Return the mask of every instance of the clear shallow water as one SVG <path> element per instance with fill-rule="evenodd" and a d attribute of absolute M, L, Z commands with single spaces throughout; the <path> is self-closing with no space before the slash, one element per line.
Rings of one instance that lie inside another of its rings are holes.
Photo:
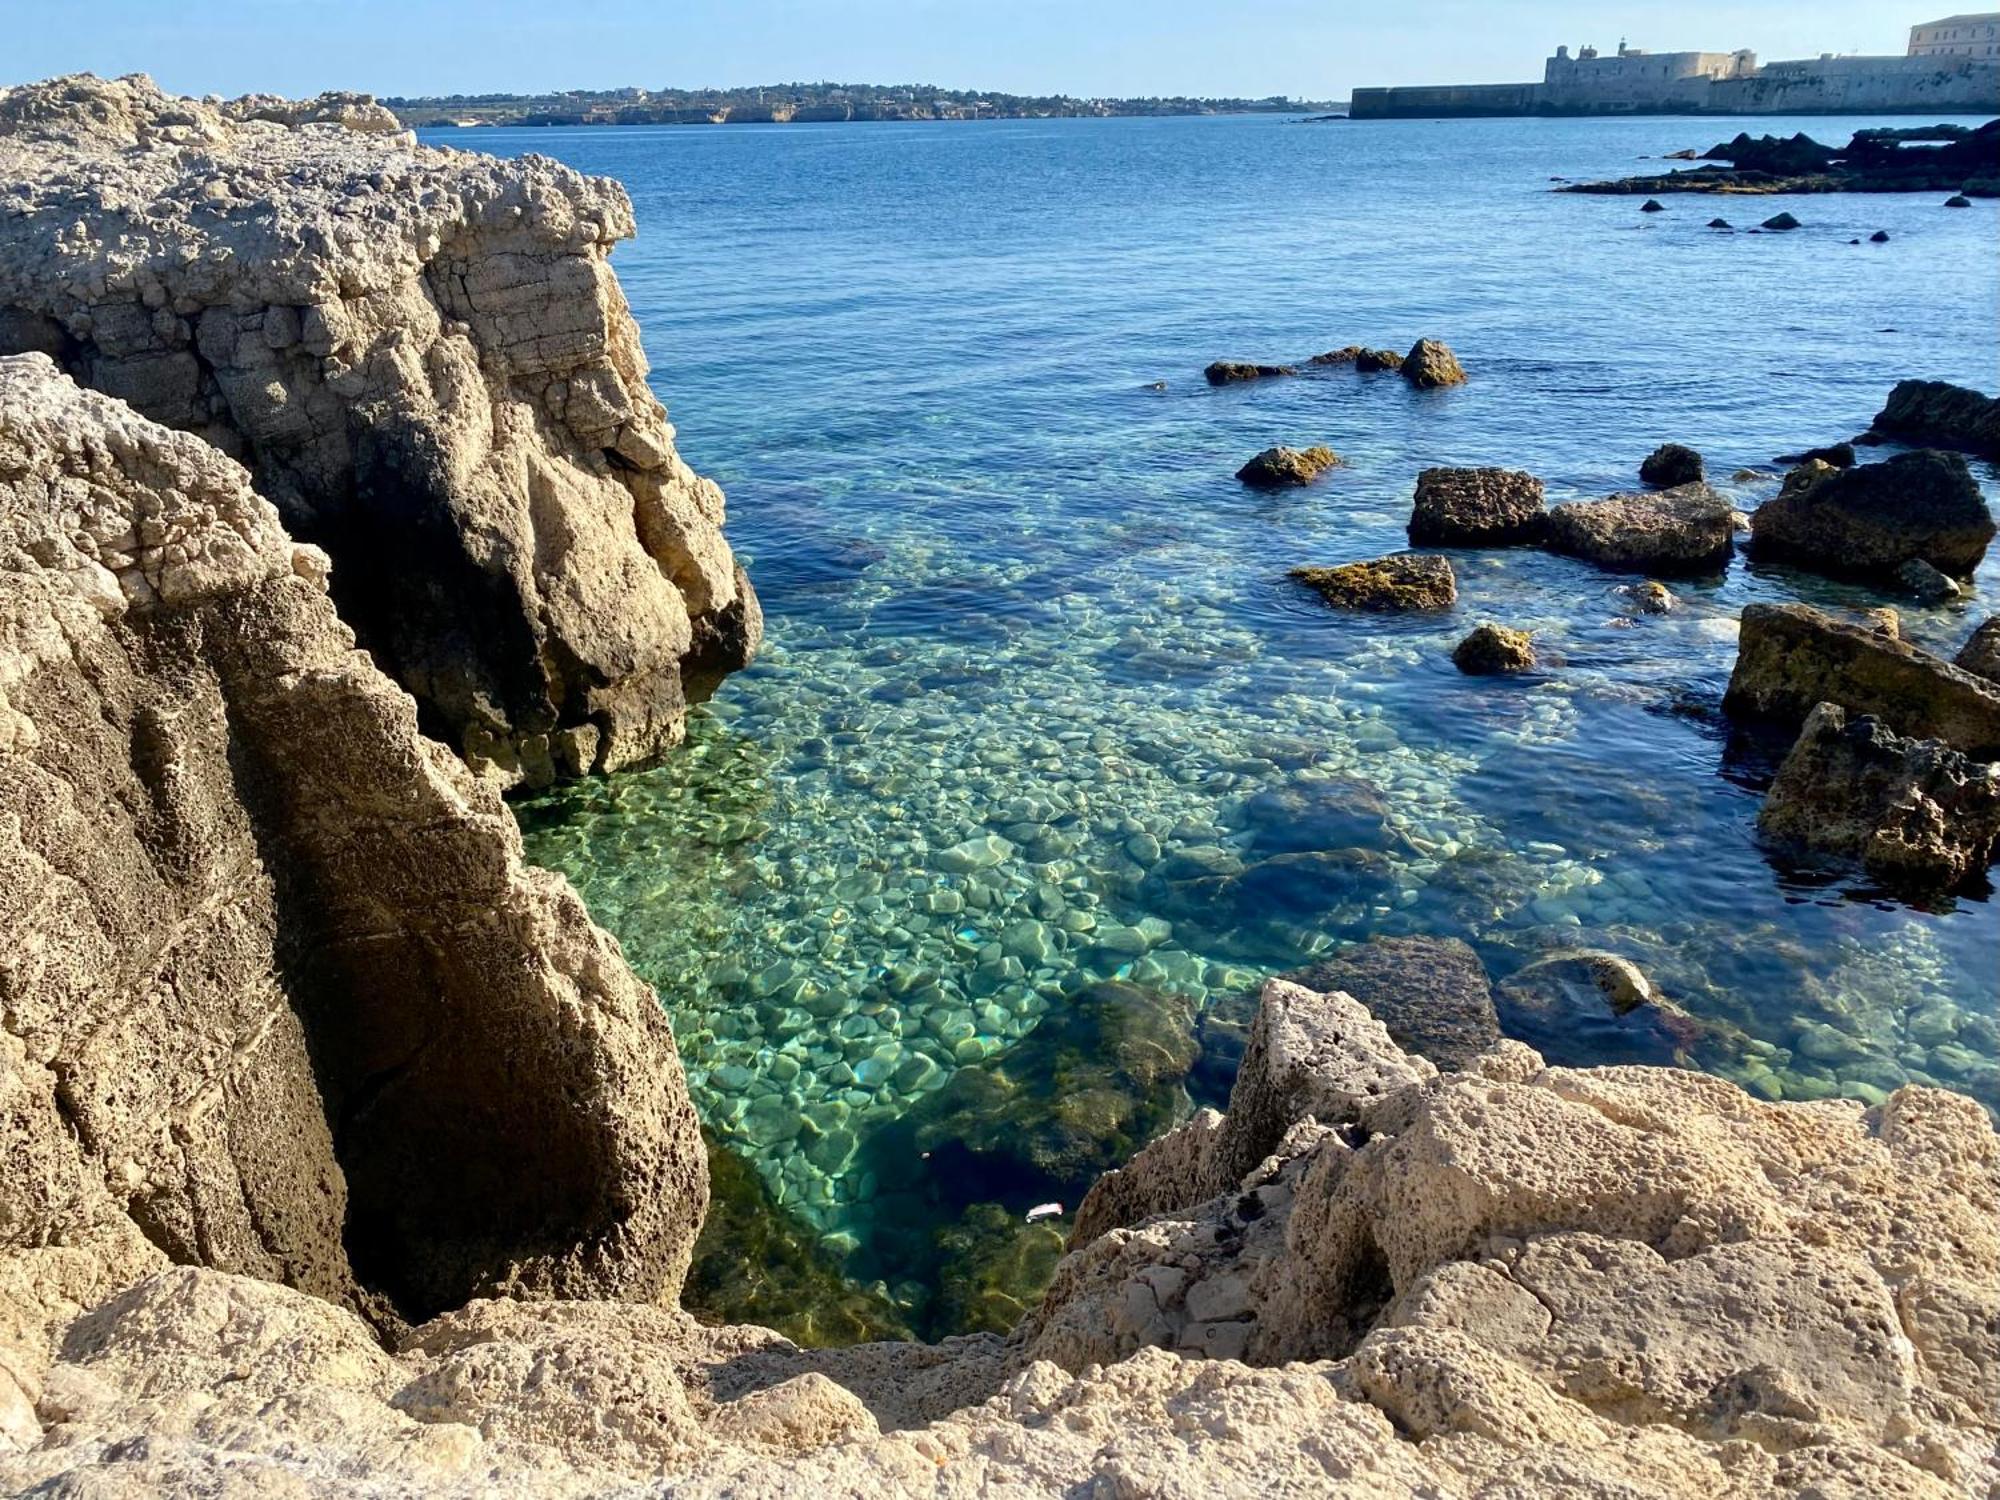
<path fill-rule="evenodd" d="M 532 857 L 568 874 L 672 1010 L 703 1116 L 816 1246 L 925 1332 L 1007 1322 L 1051 1264 L 1061 1229 L 1020 1223 L 1188 1105 L 1177 1080 L 1199 1034 L 1192 1093 L 1226 1090 L 1235 1026 L 1258 979 L 1375 932 L 1462 936 L 1501 978 L 1544 950 L 1590 943 L 1628 954 L 1709 1030 L 1688 1056 L 1776 1097 L 1873 1096 L 1909 1077 L 1963 1089 L 2000 1108 L 2000 907 L 1982 894 L 1923 911 L 1772 866 L 1753 831 L 1769 747 L 1731 740 L 1714 716 L 1745 602 L 1796 598 L 1854 608 L 1874 595 L 1739 561 L 1723 579 L 1673 584 L 1681 609 L 1641 617 L 1609 574 L 1532 552 L 1454 553 L 1462 597 L 1448 617 L 1339 616 L 1285 581 L 1285 569 L 1397 549 L 1420 467 L 1495 462 L 1541 474 L 1554 502 L 1632 487 L 1639 458 L 1664 439 L 1701 448 L 1716 476 L 1858 432 L 1903 375 L 2000 386 L 2000 204 L 1949 213 L 1932 197 L 1676 198 L 1649 217 L 1632 200 L 1551 194 L 1549 181 L 1652 170 L 1638 158 L 1727 138 L 1745 121 L 1395 122 L 1301 126 L 1260 118 L 713 130 L 481 130 L 432 137 L 507 154 L 536 150 L 627 183 L 642 233 L 615 258 L 690 462 L 720 480 L 770 623 L 766 656 L 695 718 L 687 750 L 662 769 L 574 787 L 519 805 Z M 1403 348 L 1425 333 L 1448 339 L 1474 375 L 1465 389 L 1429 394 L 1350 372 L 1212 391 L 1199 376 L 1212 357 L 1295 360 L 1352 342 Z M 1479 619 L 1533 628 L 1552 669 L 1526 682 L 1464 679 L 1447 651 Z M 1230 478 L 1249 454 L 1274 442 L 1334 446 L 1347 465 L 1312 490 L 1263 497 Z M 1994 606 L 2000 575 L 1989 560 L 1971 604 L 1905 612 L 1905 633 L 1948 651 Z M 1563 1060 L 1657 1059 L 1657 1040 L 1586 1024 L 1534 1039 Z M 1712 233 L 1713 215 L 1750 225 L 1784 208 L 1808 226 L 1792 236 Z M 1763 120 L 1751 129 L 1832 135 L 1873 122 Z M 759 1311 L 826 1293 L 763 1287 Z M 1733 486 L 1746 508 L 1776 479 Z"/>

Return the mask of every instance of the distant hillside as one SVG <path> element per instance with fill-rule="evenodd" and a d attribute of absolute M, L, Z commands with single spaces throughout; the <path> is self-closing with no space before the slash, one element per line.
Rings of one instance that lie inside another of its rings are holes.
<path fill-rule="evenodd" d="M 1308 113 L 1337 107 L 1325 101 L 1297 101 L 1278 96 L 1252 100 L 1191 98 L 1083 99 L 1060 95 L 1036 97 L 911 85 L 894 86 L 794 83 L 732 89 L 683 90 L 630 88 L 531 95 L 497 94 L 383 99 L 407 126 L 719 124 L 1191 115 L 1235 113 Z"/>

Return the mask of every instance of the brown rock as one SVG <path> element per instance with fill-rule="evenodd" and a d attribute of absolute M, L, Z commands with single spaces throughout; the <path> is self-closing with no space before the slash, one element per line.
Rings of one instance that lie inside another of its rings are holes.
<path fill-rule="evenodd" d="M 1481 624 L 1457 644 L 1452 654 L 1452 660 L 1462 672 L 1472 675 L 1506 674 L 1530 670 L 1537 664 L 1531 638 L 1524 632 L 1490 624 Z"/>
<path fill-rule="evenodd" d="M 1495 468 L 1429 468 L 1418 475 L 1413 512 L 1407 529 L 1413 546 L 1503 546 L 1538 543 L 1546 533 L 1547 519 L 1542 482 L 1532 474 Z"/>
<path fill-rule="evenodd" d="M 1955 448 L 1991 456 L 2000 456 L 2000 400 L 1969 389 L 1939 381 L 1907 380 L 1897 383 L 1863 440 L 1890 440 Z"/>
<path fill-rule="evenodd" d="M 1378 350 L 1362 349 L 1355 358 L 1355 368 L 1362 373 L 1394 372 L 1401 370 L 1405 356 L 1390 350 Z"/>
<path fill-rule="evenodd" d="M 1459 939 L 1427 937 L 1376 937 L 1283 977 L 1289 982 L 1318 993 L 1344 992 L 1360 1002 L 1385 1027 L 1395 1044 L 1447 1071 L 1463 1068 L 1499 1043 L 1500 1033 L 1489 977 L 1475 952 Z"/>
<path fill-rule="evenodd" d="M 1236 476 L 1242 482 L 1255 488 L 1271 489 L 1310 484 L 1324 473 L 1340 464 L 1340 458 L 1329 447 L 1317 446 L 1302 450 L 1281 446 L 1264 450 L 1238 470 Z"/>
<path fill-rule="evenodd" d="M 1325 601 L 1337 607 L 1377 611 L 1431 610 L 1448 608 L 1456 598 L 1455 577 L 1447 560 L 1436 556 L 1400 553 L 1373 560 L 1334 567 L 1302 567 L 1293 569 L 1290 576 L 1318 592 Z"/>
<path fill-rule="evenodd" d="M 1431 389 L 1464 384 L 1468 376 L 1454 353 L 1443 342 L 1421 338 L 1403 359 L 1399 368 L 1403 378 L 1418 389 Z"/>
<path fill-rule="evenodd" d="M 1232 361 L 1216 361 L 1205 368 L 1204 375 L 1210 386 L 1219 386 L 1297 374 L 1293 367 Z"/>
<path fill-rule="evenodd" d="M 1719 572 L 1735 550 L 1732 511 L 1724 499 L 1704 483 L 1653 493 L 1618 494 L 1597 502 L 1568 502 L 1551 510 L 1547 543 L 1549 550 L 1583 559 L 1612 570 L 1674 575 Z"/>
<path fill-rule="evenodd" d="M 1997 528 L 1965 460 L 1953 453 L 1924 450 L 1895 456 L 1882 463 L 1841 470 L 1815 461 L 1790 472 L 1780 493 L 1752 513 L 1752 549 L 1759 558 L 1785 562 L 1834 576 L 1887 580 L 1913 558 L 1951 576 L 1966 576 L 1977 566 Z"/>

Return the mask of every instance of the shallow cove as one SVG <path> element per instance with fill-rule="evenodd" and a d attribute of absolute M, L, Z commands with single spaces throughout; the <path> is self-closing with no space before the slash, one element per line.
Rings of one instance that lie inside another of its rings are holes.
<path fill-rule="evenodd" d="M 1009 1324 L 1060 1252 L 1061 1225 L 1022 1223 L 1188 1107 L 1226 1091 L 1244 999 L 1261 977 L 1379 932 L 1462 936 L 1500 979 L 1548 948 L 1598 944 L 1636 959 L 1671 999 L 1713 1025 L 1692 1058 L 1774 1097 L 1873 1096 L 1909 1077 L 1959 1088 L 2000 1109 L 2000 907 L 1978 895 L 1920 912 L 1844 882 L 1773 869 L 1752 827 L 1770 747 L 1729 737 L 1715 716 L 1744 603 L 1795 598 L 1855 608 L 1876 595 L 1738 561 L 1723 578 L 1673 582 L 1676 611 L 1643 616 L 1616 577 L 1539 552 L 1457 553 L 1459 605 L 1435 618 L 1337 616 L 1285 580 L 1287 567 L 1367 558 L 1401 546 L 1415 472 L 1432 463 L 1499 463 L 1541 474 L 1554 502 L 1634 487 L 1639 459 L 1665 439 L 1702 449 L 1717 477 L 1862 430 L 1895 379 L 1913 374 L 1996 388 L 1994 202 L 1946 213 L 1932 195 L 1675 201 L 1667 212 L 1547 191 L 1551 174 L 1597 179 L 1739 130 L 1834 134 L 1880 122 L 1674 119 L 1298 125 L 1255 119 L 425 133 L 436 142 L 549 155 L 627 183 L 642 232 L 616 259 L 690 462 L 721 480 L 770 624 L 768 653 L 693 720 L 688 748 L 658 770 L 579 785 L 518 805 L 534 859 L 567 873 L 670 1007 L 708 1126 L 858 1286 L 882 1288 L 876 1322 L 813 1275 L 753 1289 L 713 1276 L 714 1306 L 829 1338 L 907 1323 L 926 1335 Z M 1293 361 L 1350 343 L 1404 348 L 1424 333 L 1447 339 L 1473 374 L 1465 389 L 1424 394 L 1346 369 L 1213 391 L 1199 377 L 1211 358 Z M 1448 650 L 1483 619 L 1534 630 L 1549 671 L 1520 682 L 1460 677 Z M 1310 490 L 1259 495 L 1230 477 L 1245 458 L 1274 443 L 1333 446 L 1346 464 Z M 1600 1019 L 1532 1037 L 1558 1061 L 1662 1060 L 1659 1041 Z M 1904 610 L 1906 635 L 1948 650 L 1995 604 L 1993 559 L 1970 606 Z M 1717 209 L 1750 223 L 1788 208 L 1807 228 L 1783 237 L 1706 230 Z M 746 1249 L 718 1217 L 711 1266 Z M 1748 508 L 1776 482 L 1725 486 Z"/>

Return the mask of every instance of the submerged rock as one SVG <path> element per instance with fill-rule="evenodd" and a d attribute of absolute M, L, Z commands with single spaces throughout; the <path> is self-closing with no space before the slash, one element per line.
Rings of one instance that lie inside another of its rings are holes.
<path fill-rule="evenodd" d="M 1307 362 L 1311 365 L 1323 367 L 1332 366 L 1354 365 L 1365 351 L 1363 347 L 1358 345 L 1349 345 L 1339 349 L 1315 355 Z"/>
<path fill-rule="evenodd" d="M 1969 208 L 1973 206 L 1970 198 L 1962 194 L 1955 194 L 1944 201 L 1944 207 L 1958 209 Z"/>
<path fill-rule="evenodd" d="M 1956 666 L 1965 671 L 1996 683 L 2000 683 L 2000 616 L 1988 616 L 1972 633 L 1953 659 Z"/>
<path fill-rule="evenodd" d="M 1761 227 L 1766 230 L 1782 232 L 1802 228 L 1801 222 L 1789 212 L 1782 212 L 1762 222 Z"/>
<path fill-rule="evenodd" d="M 1649 199 L 1641 205 L 1640 211 L 1644 213 L 1655 213 L 1665 211 L 1665 206 L 1656 199 Z"/>
<path fill-rule="evenodd" d="M 1282 977 L 1313 992 L 1350 994 L 1384 1025 L 1397 1047 L 1425 1058 L 1445 1072 L 1462 1069 L 1499 1043 L 1501 1036 L 1489 978 L 1476 953 L 1459 939 L 1427 937 L 1377 937 Z"/>
<path fill-rule="evenodd" d="M 1393 350 L 1363 349 L 1356 355 L 1354 363 L 1356 370 L 1361 373 L 1395 372 L 1401 370 L 1405 357 Z"/>
<path fill-rule="evenodd" d="M 1408 533 L 1412 545 L 1450 547 L 1525 545 L 1540 542 L 1546 533 L 1547 519 L 1542 481 L 1531 474 L 1497 468 L 1436 468 L 1419 473 Z"/>
<path fill-rule="evenodd" d="M 1399 552 L 1379 559 L 1332 567 L 1303 567 L 1292 569 L 1290 576 L 1313 590 L 1334 607 L 1375 611 L 1437 610 L 1450 607 L 1456 597 L 1456 580 L 1448 561 L 1440 557 Z"/>
<path fill-rule="evenodd" d="M 16 199 L 0 220 L 0 353 L 44 349 L 75 377 L 242 460 L 295 535 L 332 555 L 332 595 L 362 643 L 475 767 L 501 781 L 534 783 L 650 762 L 681 741 L 687 703 L 756 651 L 759 616 L 722 533 L 724 495 L 679 459 L 609 254 L 636 230 L 625 190 L 536 155 L 510 161 L 417 145 L 360 96 L 239 108 L 165 95 L 140 75 L 111 81 L 80 77 L 0 91 L 0 172 Z"/>
<path fill-rule="evenodd" d="M 1819 703 L 1835 703 L 1852 714 L 1878 716 L 1900 735 L 1941 740 L 1978 760 L 2000 757 L 2000 685 L 1968 672 L 1914 646 L 1799 604 L 1752 604 L 1743 610 L 1737 660 L 1723 703 L 1726 713 L 1800 727 Z"/>
<path fill-rule="evenodd" d="M 1759 816 L 1759 828 L 1768 836 L 1819 854 L 1857 861 L 1873 878 L 1894 889 L 1915 893 L 1949 891 L 1982 874 L 1992 862 L 2000 837 L 2000 765 L 1972 761 L 1938 741 L 1903 738 L 1872 716 L 1851 717 L 1838 705 L 1824 702 L 1813 709 L 1771 787 Z"/>
<path fill-rule="evenodd" d="M 1330 447 L 1316 446 L 1302 450 L 1281 446 L 1263 450 L 1237 471 L 1236 478 L 1251 487 L 1267 489 L 1307 485 L 1342 462 Z"/>
<path fill-rule="evenodd" d="M 1961 597 L 1964 591 L 1958 583 L 1921 558 L 1911 558 L 1902 563 L 1892 575 L 1896 587 L 1921 603 L 1934 606 Z"/>
<path fill-rule="evenodd" d="M 1451 658 L 1460 671 L 1472 675 L 1488 675 L 1520 672 L 1533 669 L 1537 661 L 1530 636 L 1525 632 L 1491 624 L 1483 624 L 1477 627 L 1454 648 Z"/>
<path fill-rule="evenodd" d="M 1702 481 L 1705 477 L 1705 467 L 1702 455 L 1692 448 L 1676 443 L 1666 443 L 1656 448 L 1642 463 L 1639 471 L 1642 482 L 1657 488 L 1673 488 Z"/>
<path fill-rule="evenodd" d="M 1664 614 L 1672 612 L 1677 606 L 1678 600 L 1666 586 L 1656 581 L 1649 581 L 1639 584 L 1623 585 L 1616 591 L 1631 600 L 1638 611 L 1645 614 Z"/>
<path fill-rule="evenodd" d="M 1426 338 L 1419 340 L 1402 360 L 1399 369 L 1404 379 L 1417 389 L 1431 389 L 1464 384 L 1468 376 L 1453 351 L 1442 342 Z"/>
<path fill-rule="evenodd" d="M 1601 501 L 1570 502 L 1556 507 L 1550 513 L 1547 547 L 1552 551 L 1580 558 L 1612 570 L 1677 575 L 1718 572 L 1726 565 L 1735 548 L 1732 512 L 1726 500 L 1706 484 L 1693 484 L 1655 493 L 1618 494 Z"/>
<path fill-rule="evenodd" d="M 1058 1221 L 1025 1222 L 1023 1215 L 999 1203 L 974 1203 L 955 1222 L 936 1230 L 938 1307 L 933 1321 L 957 1334 L 1007 1333 L 1039 1303 L 1067 1246 L 1068 1230 Z"/>
<path fill-rule="evenodd" d="M 2000 456 L 2000 399 L 1942 381 L 1906 380 L 1897 384 L 1861 441 L 1919 443 L 1960 449 L 1992 457 Z"/>
<path fill-rule="evenodd" d="M 1627 958 L 1597 949 L 1553 954 L 1533 961 L 1501 981 L 1495 993 L 1505 1031 L 1561 1060 L 1578 1062 L 1587 1058 L 1631 1064 L 1694 1066 L 1694 1051 L 1707 1039 L 1707 1029 L 1698 1019 L 1660 995 L 1643 971 Z"/>
<path fill-rule="evenodd" d="M 1898 455 L 1882 463 L 1841 470 L 1816 462 L 1791 471 L 1781 492 L 1752 513 L 1752 547 L 1758 558 L 1785 562 L 1835 576 L 1888 579 L 1906 562 L 1916 558 L 1949 575 L 1966 576 L 1977 566 L 1997 528 L 1965 460 L 1953 453 L 1927 450 Z"/>
<path fill-rule="evenodd" d="M 1207 366 L 1203 374 L 1211 387 L 1293 375 L 1297 373 L 1295 368 L 1290 366 L 1231 361 L 1216 361 Z"/>

